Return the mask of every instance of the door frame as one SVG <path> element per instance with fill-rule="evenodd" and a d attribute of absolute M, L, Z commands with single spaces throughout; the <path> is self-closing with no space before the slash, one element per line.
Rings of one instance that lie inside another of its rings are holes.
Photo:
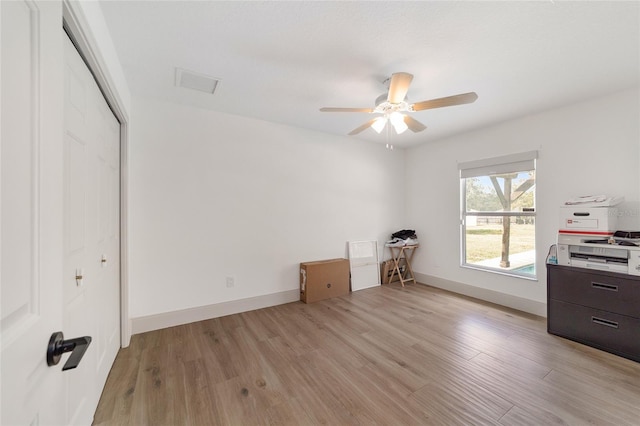
<path fill-rule="evenodd" d="M 69 0 L 63 0 L 63 25 L 94 77 L 102 93 L 115 116 L 120 123 L 120 311 L 121 347 L 129 346 L 131 335 L 131 323 L 129 315 L 128 262 L 128 177 L 129 115 L 123 94 L 118 91 L 118 86 L 101 52 L 86 15 L 82 8 L 81 2 L 73 2 Z"/>

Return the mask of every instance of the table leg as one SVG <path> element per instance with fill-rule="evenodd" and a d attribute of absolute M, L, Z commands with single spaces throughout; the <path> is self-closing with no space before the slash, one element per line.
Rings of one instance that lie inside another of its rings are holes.
<path fill-rule="evenodd" d="M 399 266 L 400 259 L 402 252 L 402 247 L 399 248 L 397 247 L 389 247 L 391 252 L 391 256 L 394 263 L 394 265 L 391 276 L 389 280 L 389 283 L 393 282 L 393 278 L 396 273 L 396 271 L 398 275 L 401 283 L 404 288 L 404 284 L 402 275 Z M 398 253 L 399 254 L 395 255 L 394 248 L 398 248 Z"/>
<path fill-rule="evenodd" d="M 411 260 L 415 252 L 415 248 L 418 246 L 403 246 L 400 251 L 399 257 L 404 257 L 407 269 L 406 273 L 411 277 L 406 279 L 402 276 L 399 277 L 404 288 L 404 282 L 412 281 L 416 283 L 415 277 L 411 265 Z M 405 250 L 409 250 L 409 254 L 405 253 Z"/>

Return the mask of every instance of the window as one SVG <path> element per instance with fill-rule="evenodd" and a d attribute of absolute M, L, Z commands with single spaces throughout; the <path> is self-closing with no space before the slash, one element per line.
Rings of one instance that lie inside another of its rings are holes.
<path fill-rule="evenodd" d="M 465 266 L 529 278 L 536 278 L 535 251 L 535 163 L 538 151 L 524 153 L 495 158 L 463 163 L 459 163 L 461 195 L 461 265 Z"/>

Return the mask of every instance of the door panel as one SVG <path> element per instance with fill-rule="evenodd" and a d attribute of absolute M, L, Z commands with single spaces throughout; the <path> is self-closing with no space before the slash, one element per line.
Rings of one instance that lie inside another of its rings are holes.
<path fill-rule="evenodd" d="M 87 161 L 86 142 L 67 134 L 65 138 L 65 147 L 66 153 L 65 164 L 66 172 L 65 181 L 67 204 L 65 211 L 67 244 L 65 249 L 66 255 L 84 251 L 86 244 L 86 200 L 87 196 L 86 189 L 87 183 L 85 179 L 87 172 Z"/>
<path fill-rule="evenodd" d="M 110 171 L 104 156 L 100 155 L 98 159 L 99 196 L 98 207 L 98 243 L 104 244 L 108 236 L 108 228 L 110 212 L 109 207 L 109 199 L 111 195 L 109 192 L 110 178 Z M 104 139 L 104 135 L 103 137 L 100 139 Z"/>
<path fill-rule="evenodd" d="M 35 255 L 37 251 L 35 236 L 37 232 L 34 214 L 28 213 L 33 211 L 36 172 L 33 162 L 37 147 L 35 146 L 34 127 L 37 123 L 33 113 L 35 105 L 34 95 L 37 88 L 30 70 L 32 66 L 32 56 L 36 48 L 32 39 L 31 10 L 25 2 L 17 2 L 5 6 L 2 22 L 3 36 L 11 26 L 11 32 L 15 31 L 16 38 L 12 40 L 2 37 L 2 52 L 12 58 L 12 64 L 2 63 L 2 201 L 2 240 L 4 249 L 2 253 L 2 293 L 1 304 L 3 337 L 11 328 L 24 322 L 32 315 L 36 314 L 37 283 L 37 275 L 33 269 L 36 265 Z"/>
<path fill-rule="evenodd" d="M 62 170 L 63 166 L 62 109 L 62 46 L 59 34 L 61 6 L 58 2 L 4 1 L 0 3 L 1 125 L 0 169 L 1 173 L 0 206 L 0 243 L 1 339 L 0 352 L 2 376 L 0 398 L 0 424 L 16 424 L 65 423 L 63 382 L 60 368 L 48 368 L 45 359 L 46 348 L 51 333 L 62 329 Z"/>

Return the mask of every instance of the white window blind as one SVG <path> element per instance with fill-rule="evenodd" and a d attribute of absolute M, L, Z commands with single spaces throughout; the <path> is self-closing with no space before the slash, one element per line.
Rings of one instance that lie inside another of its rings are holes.
<path fill-rule="evenodd" d="M 513 154 L 504 156 L 459 163 L 458 166 L 461 178 L 469 178 L 481 176 L 488 176 L 522 171 L 535 169 L 535 161 L 538 156 L 538 151 L 523 152 L 525 153 Z"/>

